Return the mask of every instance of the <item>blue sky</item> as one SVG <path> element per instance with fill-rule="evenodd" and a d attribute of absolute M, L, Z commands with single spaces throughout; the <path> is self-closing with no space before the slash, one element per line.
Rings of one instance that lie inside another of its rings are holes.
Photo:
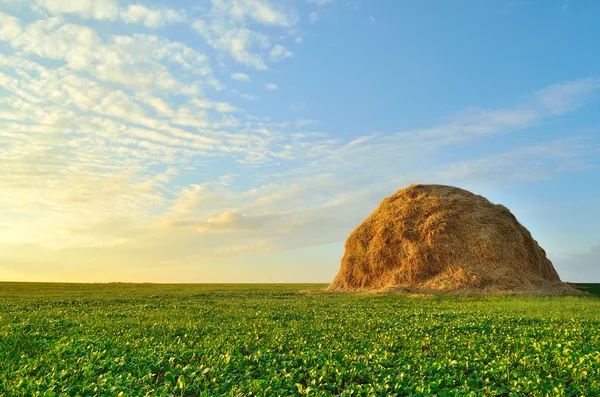
<path fill-rule="evenodd" d="M 0 214 L 0 279 L 38 281 L 266 282 L 329 282 L 337 272 L 345 238 L 386 196 L 411 183 L 441 183 L 463 187 L 510 208 L 547 252 L 564 281 L 600 281 L 600 89 L 600 3 L 593 1 L 400 1 L 312 0 L 303 1 L 233 0 L 117 2 L 113 0 L 0 0 Z"/>

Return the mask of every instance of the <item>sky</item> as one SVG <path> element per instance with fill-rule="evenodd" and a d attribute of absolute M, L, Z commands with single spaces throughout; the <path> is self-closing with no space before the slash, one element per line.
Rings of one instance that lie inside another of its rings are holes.
<path fill-rule="evenodd" d="M 454 2 L 399 0 L 210 0 L 186 1 L 43 0 L 0 0 L 0 281 L 129 282 L 330 282 L 337 273 L 346 237 L 388 195 L 414 182 L 457 185 L 508 207 L 547 252 L 563 281 L 600 283 L 600 1 L 464 0 Z"/>

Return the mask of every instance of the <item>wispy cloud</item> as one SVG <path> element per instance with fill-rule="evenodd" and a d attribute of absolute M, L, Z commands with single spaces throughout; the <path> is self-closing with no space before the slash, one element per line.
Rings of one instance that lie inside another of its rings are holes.
<path fill-rule="evenodd" d="M 293 53 L 283 46 L 281 45 L 275 45 L 272 49 L 269 55 L 269 58 L 273 61 L 280 61 L 286 58 L 292 57 Z"/>
<path fill-rule="evenodd" d="M 600 87 L 600 79 L 582 79 L 582 80 L 552 85 L 538 92 L 538 96 L 542 106 L 554 114 L 561 114 L 567 111 L 574 110 L 583 103 L 590 99 L 591 96 L 595 94 Z"/>
<path fill-rule="evenodd" d="M 63 0 L 36 0 L 35 5 L 41 9 L 49 12 L 54 15 L 67 14 L 74 14 L 86 19 L 109 20 L 114 20 L 119 17 L 120 8 L 117 2 L 110 0 L 101 1 L 85 0 L 74 2 Z"/>
<path fill-rule="evenodd" d="M 235 96 L 243 99 L 252 101 L 256 101 L 259 99 L 257 98 L 259 97 L 248 94 L 246 94 L 241 92 L 236 89 L 233 89 L 232 92 Z"/>
<path fill-rule="evenodd" d="M 154 9 L 150 9 L 144 6 L 137 4 L 130 5 L 125 9 L 120 12 L 120 18 L 127 23 L 140 23 L 149 28 L 157 28 L 169 24 L 186 21 L 186 17 L 184 13 L 169 9 L 160 10 Z"/>
<path fill-rule="evenodd" d="M 278 131 L 265 133 L 269 127 L 262 122 L 241 122 L 232 115 L 242 110 L 228 102 L 208 99 L 206 93 L 220 88 L 209 67 L 207 57 L 180 43 L 151 35 L 101 36 L 92 28 L 53 17 L 27 23 L 1 12 L 0 39 L 16 51 L 11 55 L 0 54 L 0 82 L 10 95 L 0 98 L 0 143 L 3 147 L 0 205 L 13 234 L 1 244 L 26 241 L 58 249 L 123 245 L 131 239 L 124 234 L 115 235 L 98 226 L 108 219 L 116 219 L 123 230 L 146 228 L 153 216 L 166 208 L 172 178 L 190 166 L 196 167 L 214 157 L 227 156 L 235 161 L 264 162 L 282 152 Z M 74 8 L 73 12 L 63 9 L 66 15 L 103 19 L 101 11 Z M 95 226 L 90 233 L 82 233 L 82 223 Z M 59 61 L 56 65 L 39 63 L 38 58 Z M 23 220 L 22 210 L 32 216 L 30 224 Z M 139 219 L 130 227 L 125 227 L 125 219 Z M 65 226 L 60 230 L 51 230 L 56 223 Z M 167 168 L 164 173 L 153 168 Z"/>
<path fill-rule="evenodd" d="M 165 90 L 174 91 L 184 94 L 194 94 L 198 90 L 192 85 L 178 81 L 169 70 L 168 63 L 178 64 L 190 74 L 205 76 L 205 84 L 209 85 L 220 84 L 211 75 L 211 70 L 207 63 L 207 57 L 184 45 L 151 35 L 137 34 L 130 36 L 113 36 L 107 41 L 101 39 L 93 29 L 87 26 L 61 22 L 58 18 L 45 19 L 26 25 L 20 31 L 12 18 L 4 18 L 9 20 L 10 36 L 6 33 L 0 37 L 15 50 L 40 57 L 64 61 L 68 69 L 89 74 L 96 79 L 120 84 L 125 87 L 141 90 Z"/>
<path fill-rule="evenodd" d="M 225 113 L 229 113 L 238 111 L 239 110 L 229 103 L 223 102 L 217 102 L 201 99 L 195 98 L 190 101 L 190 103 L 198 108 L 203 109 L 213 109 L 218 112 Z"/>
<path fill-rule="evenodd" d="M 251 81 L 251 79 L 249 75 L 244 73 L 233 73 L 232 75 L 231 73 L 231 78 L 238 81 L 249 82 Z"/>
<path fill-rule="evenodd" d="M 34 5 L 34 9 L 48 12 L 53 15 L 76 15 L 84 19 L 107 20 L 114 20 L 119 19 L 126 23 L 139 23 L 149 28 L 158 28 L 168 24 L 176 23 L 185 21 L 186 17 L 184 12 L 166 8 L 156 9 L 151 9 L 139 4 L 131 4 L 125 7 L 121 7 L 118 2 L 110 0 L 96 1 L 98 0 L 82 0 L 74 2 L 63 0 L 37 0 Z"/>
<path fill-rule="evenodd" d="M 317 7 L 316 11 L 311 12 L 309 15 L 309 21 L 312 25 L 316 23 L 321 19 L 323 8 L 327 5 L 332 3 L 336 0 L 308 0 L 308 3 L 315 4 Z"/>
<path fill-rule="evenodd" d="M 264 85 L 267 90 L 276 90 L 278 89 L 278 85 L 273 83 L 268 83 Z"/>
<path fill-rule="evenodd" d="M 250 27 L 254 24 L 275 27 L 282 29 L 293 29 L 298 19 L 294 11 L 290 9 L 280 8 L 265 0 L 236 0 L 232 3 L 219 0 L 212 0 L 204 18 L 195 20 L 192 25 L 193 29 L 200 35 L 214 48 L 221 53 L 226 54 L 239 63 L 260 70 L 269 69 L 264 58 L 271 44 L 271 37 Z"/>

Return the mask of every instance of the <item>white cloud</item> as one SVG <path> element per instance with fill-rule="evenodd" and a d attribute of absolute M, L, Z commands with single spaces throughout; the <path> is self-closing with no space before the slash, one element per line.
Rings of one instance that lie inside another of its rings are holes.
<path fill-rule="evenodd" d="M 34 54 L 40 57 L 66 61 L 68 68 L 91 74 L 95 78 L 120 84 L 126 87 L 147 91 L 156 90 L 168 90 L 186 94 L 191 87 L 180 83 L 169 71 L 168 63 L 179 64 L 190 73 L 205 76 L 204 84 L 218 88 L 219 83 L 211 74 L 211 70 L 207 63 L 207 57 L 182 44 L 150 35 L 137 34 L 133 36 L 113 36 L 109 42 L 104 41 L 88 26 L 64 23 L 57 17 L 37 21 L 26 26 L 22 34 L 16 35 L 17 30 L 11 29 L 11 37 L 0 36 L 0 40 L 5 40 L 16 50 Z"/>
<path fill-rule="evenodd" d="M 273 83 L 268 83 L 264 85 L 267 90 L 276 90 L 278 89 L 278 85 Z"/>
<path fill-rule="evenodd" d="M 20 22 L 17 18 L 5 13 L 0 10 L 0 40 L 8 41 L 12 40 L 21 35 L 22 31 Z"/>
<path fill-rule="evenodd" d="M 209 44 L 218 50 L 229 54 L 233 59 L 242 64 L 260 70 L 266 70 L 267 67 L 262 56 L 258 53 L 252 52 L 254 49 L 263 50 L 269 46 L 269 38 L 264 34 L 256 32 L 246 28 L 241 28 L 229 27 L 213 24 L 208 25 L 202 21 L 196 21 L 191 25 L 198 33 L 206 39 Z"/>
<path fill-rule="evenodd" d="M 590 151 L 584 144 L 583 140 L 571 139 L 562 139 L 543 144 L 519 147 L 507 152 L 489 155 L 484 157 L 467 160 L 454 164 L 445 165 L 439 169 L 434 170 L 435 178 L 450 181 L 456 181 L 462 184 L 468 183 L 480 186 L 501 186 L 512 181 L 531 181 L 548 179 L 553 175 L 567 170 L 570 159 L 575 159 Z"/>
<path fill-rule="evenodd" d="M 600 88 L 600 80 L 596 79 L 584 79 L 566 83 L 552 85 L 538 92 L 538 96 L 541 104 L 554 114 L 560 114 L 578 107 L 583 102 L 588 99 L 589 96 Z"/>
<path fill-rule="evenodd" d="M 190 103 L 196 106 L 201 109 L 213 109 L 221 113 L 227 113 L 239 111 L 234 106 L 228 103 L 222 102 L 216 102 L 204 99 L 195 98 L 190 101 Z"/>
<path fill-rule="evenodd" d="M 347 146 L 351 146 L 360 145 L 368 142 L 375 138 L 374 134 L 370 136 L 363 136 L 355 139 L 349 142 Z"/>
<path fill-rule="evenodd" d="M 205 221 L 195 222 L 191 225 L 199 232 L 253 232 L 266 226 L 271 222 L 286 215 L 287 214 L 271 213 L 265 213 L 250 215 L 244 214 L 237 211 L 226 211 L 214 217 L 209 218 Z"/>
<path fill-rule="evenodd" d="M 165 116 L 169 117 L 175 114 L 167 102 L 161 98 L 155 97 L 145 96 L 141 96 L 141 100 L 148 106 L 152 108 L 157 114 L 161 116 Z"/>
<path fill-rule="evenodd" d="M 296 18 L 294 14 L 291 10 L 286 10 L 276 7 L 273 3 L 268 0 L 212 0 L 211 15 L 220 15 L 227 19 L 235 21 L 245 21 L 249 20 L 260 24 L 277 26 L 282 27 L 288 27 L 294 24 Z"/>
<path fill-rule="evenodd" d="M 66 22 L 65 16 L 40 20 L 25 26 L 16 18 L 2 14 L 1 40 L 16 51 L 11 55 L 0 54 L 0 81 L 10 94 L 0 99 L 0 145 L 5 149 L 0 168 L 0 210 L 4 215 L 0 228 L 9 221 L 10 241 L 40 244 L 62 250 L 72 247 L 121 247 L 131 241 L 144 244 L 151 219 L 164 211 L 172 175 L 187 167 L 194 168 L 210 163 L 212 157 L 222 157 L 241 162 L 266 162 L 283 152 L 285 138 L 277 131 L 266 134 L 261 131 L 271 128 L 263 121 L 238 121 L 231 113 L 244 111 L 227 102 L 207 99 L 193 101 L 188 98 L 206 98 L 218 84 L 207 65 L 207 57 L 182 44 L 151 35 L 113 36 L 100 35 L 91 27 Z M 99 225 L 110 217 L 117 218 L 118 234 Z M 144 21 L 139 18 L 138 23 L 156 27 L 156 20 Z M 154 167 L 170 166 L 168 172 L 156 173 Z M 211 248 L 227 251 L 229 245 L 220 243 Z M 36 63 L 37 57 L 57 61 Z M 75 9 L 69 15 L 89 15 Z M 269 14 L 255 17 L 269 22 Z M 255 219 L 256 214 L 249 214 L 242 219 Z M 21 213 L 29 214 L 27 220 L 22 219 Z M 0 244 L 9 243 L 3 236 Z M 27 223 L 29 228 L 18 226 Z M 60 230 L 53 229 L 59 223 Z"/>
<path fill-rule="evenodd" d="M 162 10 L 150 9 L 144 6 L 137 4 L 130 5 L 125 9 L 121 10 L 120 15 L 124 22 L 129 23 L 140 23 L 149 28 L 157 28 L 169 24 L 186 21 L 185 15 L 180 12 L 170 9 Z"/>
<path fill-rule="evenodd" d="M 429 183 L 452 182 L 462 186 L 472 186 L 476 192 L 494 180 L 497 187 L 519 180 L 539 180 L 561 171 L 556 159 L 567 161 L 571 157 L 577 157 L 581 151 L 576 142 L 556 141 L 548 144 L 521 148 L 476 159 L 413 170 L 410 175 L 402 175 L 401 170 L 406 169 L 408 163 L 393 164 L 388 174 L 381 174 L 376 182 L 372 177 L 373 169 L 379 169 L 381 164 L 369 157 L 350 156 L 349 162 L 343 164 L 345 178 L 339 178 L 335 165 L 342 157 L 350 155 L 343 148 L 332 148 L 330 155 L 323 156 L 313 169 L 303 168 L 303 173 L 294 173 L 283 179 L 272 177 L 270 181 L 245 191 L 239 191 L 227 186 L 204 186 L 182 192 L 178 204 L 177 218 L 171 217 L 170 227 L 191 227 L 202 233 L 218 232 L 233 236 L 242 233 L 248 233 L 247 242 L 256 240 L 265 241 L 275 250 L 297 248 L 343 240 L 351 229 L 369 214 L 381 199 L 406 184 L 417 182 Z M 208 211 L 213 213 L 199 220 L 192 220 Z M 536 169 L 526 172 L 534 164 Z"/>
<path fill-rule="evenodd" d="M 336 0 L 308 0 L 308 2 L 314 4 L 318 7 L 317 11 L 314 11 L 309 14 L 309 22 L 312 24 L 316 24 L 321 18 L 322 8 L 326 5 L 334 2 Z"/>
<path fill-rule="evenodd" d="M 61 59 L 67 62 L 67 65 L 73 69 L 80 70 L 88 68 L 93 61 L 98 58 L 99 54 L 95 53 L 95 48 L 99 43 L 98 37 L 92 29 L 86 26 L 70 24 L 62 24 L 58 18 L 49 18 L 51 19 L 37 21 L 27 26 L 25 30 L 24 34 L 14 39 L 10 42 L 14 48 L 43 57 L 53 59 Z"/>
<path fill-rule="evenodd" d="M 377 21 L 376 20 L 373 16 L 369 16 L 369 23 L 373 24 Z"/>
<path fill-rule="evenodd" d="M 277 9 L 270 3 L 266 1 L 256 0 L 248 0 L 237 3 L 237 7 L 233 13 L 240 16 L 246 13 L 255 21 L 262 24 L 286 27 L 291 26 L 294 22 L 294 16 L 286 12 Z"/>
<path fill-rule="evenodd" d="M 242 73 L 232 73 L 230 77 L 235 80 L 239 81 L 250 82 L 251 80 L 250 76 L 248 74 Z"/>
<path fill-rule="evenodd" d="M 13 45 L 44 56 L 59 59 L 78 59 L 67 64 L 78 72 L 73 75 L 68 68 L 51 70 L 17 56 L 7 57 L 0 54 L 0 64 L 28 78 L 21 81 L 0 72 L 0 78 L 6 81 L 2 84 L 20 99 L 3 102 L 10 108 L 4 108 L 0 100 L 0 119 L 6 117 L 19 122 L 44 124 L 24 125 L 18 130 L 4 129 L 4 133 L 20 139 L 28 139 L 24 132 L 48 130 L 50 124 L 62 123 L 64 133 L 81 130 L 88 134 L 106 140 L 99 148 L 110 142 L 118 152 L 146 160 L 152 158 L 148 151 L 155 152 L 154 161 L 174 162 L 178 157 L 184 161 L 196 155 L 213 156 L 219 152 L 227 153 L 241 160 L 254 161 L 265 161 L 270 157 L 268 140 L 263 137 L 254 140 L 251 135 L 259 133 L 252 130 L 249 123 L 235 134 L 226 131 L 240 128 L 240 121 L 227 114 L 240 111 L 228 102 L 205 100 L 200 109 L 174 105 L 164 90 L 157 90 L 153 94 L 143 88 L 154 83 L 154 79 L 142 80 L 143 74 L 129 76 L 104 73 L 98 62 L 111 62 L 113 58 L 121 61 L 114 66 L 141 64 L 158 68 L 167 72 L 169 63 L 187 65 L 205 62 L 204 58 L 182 45 L 143 35 L 135 37 L 118 36 L 112 44 L 107 44 L 86 27 L 75 25 L 62 25 L 54 19 L 30 26 L 30 33 L 26 38 L 10 39 Z M 127 89 L 115 90 L 114 82 L 132 89 L 135 95 L 130 94 Z M 79 37 L 83 43 L 80 51 L 76 42 L 72 37 Z M 174 89 L 181 83 L 171 74 L 172 81 Z M 57 44 L 69 41 L 73 48 Z M 76 49 L 79 58 L 67 52 Z M 218 135 L 227 137 L 220 141 Z M 95 53 L 86 47 L 95 48 Z M 63 106 L 67 111 L 58 109 Z"/>
<path fill-rule="evenodd" d="M 270 46 L 271 39 L 267 34 L 259 32 L 249 27 L 255 24 L 290 29 L 298 22 L 294 11 L 275 7 L 272 3 L 265 0 L 234 0 L 230 1 L 218 0 L 212 0 L 209 8 L 205 13 L 205 18 L 196 20 L 192 25 L 193 29 L 200 35 L 214 48 L 220 52 L 226 54 L 239 63 L 260 70 L 266 70 L 267 68 L 264 58 L 266 52 Z"/>
<path fill-rule="evenodd" d="M 286 58 L 294 56 L 292 55 L 294 54 L 285 47 L 281 45 L 275 45 L 272 49 L 269 55 L 270 60 L 275 61 L 280 61 Z"/>
<path fill-rule="evenodd" d="M 215 104 L 215 110 L 219 112 L 224 113 L 237 112 L 238 110 L 237 108 L 228 103 L 220 102 L 219 102 Z"/>
<path fill-rule="evenodd" d="M 236 96 L 243 99 L 247 100 L 254 101 L 258 100 L 258 98 L 259 97 L 248 94 L 246 94 L 241 92 L 236 89 L 231 90 L 231 92 Z"/>
<path fill-rule="evenodd" d="M 184 13 L 170 9 L 151 9 L 139 4 L 131 4 L 126 7 L 121 8 L 118 2 L 111 0 L 80 0 L 76 1 L 62 0 L 36 0 L 34 8 L 44 10 L 54 15 L 76 15 L 84 19 L 107 20 L 113 21 L 119 19 L 130 24 L 139 23 L 149 28 L 158 28 L 166 25 L 185 21 L 186 17 Z"/>
<path fill-rule="evenodd" d="M 119 7 L 117 2 L 110 0 L 80 0 L 76 1 L 62 0 L 37 0 L 36 5 L 54 15 L 67 14 L 74 14 L 86 19 L 109 20 L 115 20 L 119 14 Z"/>

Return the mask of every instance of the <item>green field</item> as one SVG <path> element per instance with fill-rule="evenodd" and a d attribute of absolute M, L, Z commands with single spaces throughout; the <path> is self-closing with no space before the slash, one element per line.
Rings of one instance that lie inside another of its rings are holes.
<path fill-rule="evenodd" d="M 423 297 L 297 293 L 301 290 L 324 287 L 312 285 L 244 285 L 44 284 L 0 283 L 0 396 L 95 396 L 250 396 L 333 395 L 352 396 L 415 395 L 440 396 L 469 395 L 504 396 L 600 396 L 600 299 L 593 297 Z"/>

